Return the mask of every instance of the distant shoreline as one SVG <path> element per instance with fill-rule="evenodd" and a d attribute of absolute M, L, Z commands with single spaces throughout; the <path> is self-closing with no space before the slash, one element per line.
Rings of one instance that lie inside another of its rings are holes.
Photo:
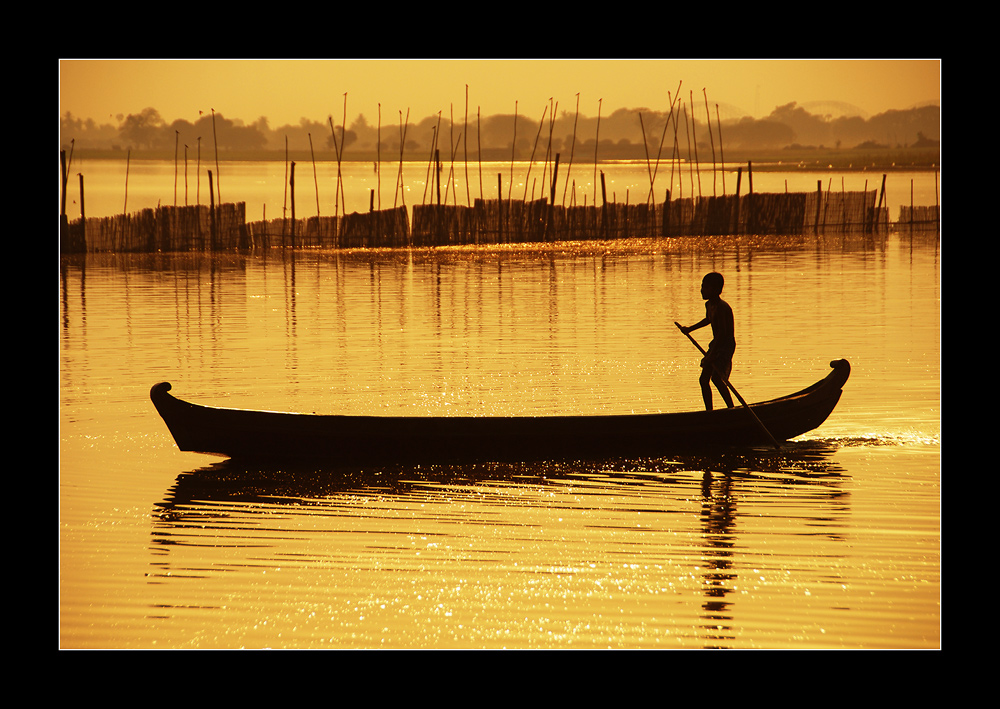
<path fill-rule="evenodd" d="M 940 151 L 937 147 L 863 148 L 844 149 L 797 147 L 778 150 L 734 151 L 725 154 L 725 163 L 730 170 L 749 163 L 754 171 L 792 170 L 846 172 L 889 171 L 928 171 L 940 169 Z M 317 151 L 314 155 L 307 151 L 283 151 L 263 150 L 249 151 L 221 150 L 218 159 L 228 162 L 282 162 L 288 160 L 300 163 L 336 163 L 334 151 Z M 73 159 L 106 160 L 151 160 L 172 162 L 175 158 L 173 150 L 134 150 L 78 148 L 73 153 Z M 400 157 L 368 150 L 348 151 L 343 163 L 374 162 L 381 157 L 381 163 L 398 165 Z M 640 148 L 598 158 L 597 164 L 611 164 L 619 162 L 645 162 L 647 158 Z M 483 153 L 482 161 L 511 163 L 510 151 L 494 150 Z M 405 154 L 402 161 L 409 164 L 427 164 L 428 156 Z M 479 155 L 455 157 L 454 164 L 474 163 L 479 161 Z M 701 170 L 712 170 L 714 160 L 710 157 L 698 160 Z M 593 157 L 576 155 L 573 164 L 594 164 Z M 216 158 L 213 151 L 200 158 L 208 170 Z M 670 160 L 661 155 L 659 165 L 669 164 Z M 516 162 L 527 162 L 529 158 L 517 157 Z M 568 157 L 563 155 L 561 162 L 565 165 Z M 450 165 L 451 161 L 442 160 L 442 165 Z M 650 162 L 656 162 L 656 156 L 650 156 Z M 190 167 L 192 161 L 189 156 L 187 162 Z M 543 162 L 536 157 L 535 163 Z"/>

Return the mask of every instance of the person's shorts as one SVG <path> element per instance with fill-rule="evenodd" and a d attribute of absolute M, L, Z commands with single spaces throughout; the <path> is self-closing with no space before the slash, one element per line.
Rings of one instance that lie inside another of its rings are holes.
<path fill-rule="evenodd" d="M 734 348 L 714 348 L 711 343 L 705 357 L 702 362 L 702 366 L 713 366 L 722 372 L 728 380 L 731 373 L 733 364 Z"/>

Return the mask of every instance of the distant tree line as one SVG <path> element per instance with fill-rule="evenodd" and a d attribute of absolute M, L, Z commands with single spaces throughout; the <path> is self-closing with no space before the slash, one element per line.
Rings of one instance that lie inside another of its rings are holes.
<path fill-rule="evenodd" d="M 596 151 L 602 159 L 669 156 L 675 145 L 683 157 L 693 148 L 706 157 L 717 146 L 728 151 L 797 148 L 907 147 L 935 146 L 940 139 L 940 108 L 935 106 L 889 111 L 871 117 L 816 115 L 793 102 L 776 108 L 765 118 L 740 117 L 721 120 L 678 103 L 674 113 L 644 109 L 619 109 L 602 116 L 586 116 L 547 105 L 535 117 L 520 113 L 453 117 L 437 114 L 414 121 L 382 116 L 376 126 L 361 113 L 346 127 L 329 118 L 324 122 L 303 118 L 296 124 L 271 128 L 265 116 L 249 124 L 214 113 L 199 113 L 198 119 L 166 121 L 155 108 L 145 108 L 141 113 L 115 116 L 116 123 L 101 124 L 66 113 L 61 117 L 61 145 L 83 150 L 186 151 L 187 155 L 218 149 L 242 153 L 313 150 L 328 157 L 335 149 L 334 138 L 345 159 L 381 153 L 382 160 L 399 159 L 401 143 L 406 159 L 426 159 L 436 147 L 442 159 L 480 154 L 496 159 L 527 158 L 533 153 L 541 160 L 547 151 L 591 157 Z"/>

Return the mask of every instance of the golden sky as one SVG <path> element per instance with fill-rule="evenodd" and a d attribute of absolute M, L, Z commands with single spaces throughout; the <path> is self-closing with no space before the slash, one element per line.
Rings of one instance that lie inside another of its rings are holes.
<path fill-rule="evenodd" d="M 780 104 L 826 101 L 850 103 L 870 115 L 940 99 L 940 59 L 892 60 L 687 59 L 627 60 L 602 59 L 532 60 L 395 59 L 323 60 L 66 60 L 60 60 L 60 113 L 116 125 L 115 116 L 154 107 L 167 122 L 180 118 L 196 121 L 199 111 L 217 113 L 249 123 L 264 115 L 272 128 L 299 122 L 300 117 L 324 122 L 330 114 L 340 123 L 346 94 L 348 126 L 360 112 L 373 124 L 381 107 L 382 125 L 399 125 L 400 112 L 415 121 L 439 111 L 460 121 L 465 111 L 467 86 L 470 119 L 479 108 L 484 115 L 517 111 L 528 116 L 540 115 L 551 99 L 558 102 L 560 111 L 575 112 L 578 93 L 581 114 L 596 117 L 599 100 L 603 116 L 618 108 L 669 109 L 669 94 L 675 94 L 681 81 L 681 97 L 703 103 L 706 91 L 709 103 L 735 106 L 751 116 L 763 117 Z"/>

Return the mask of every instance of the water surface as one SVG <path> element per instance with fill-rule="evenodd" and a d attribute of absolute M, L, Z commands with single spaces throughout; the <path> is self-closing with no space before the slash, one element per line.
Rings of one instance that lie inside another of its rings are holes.
<path fill-rule="evenodd" d="M 60 273 L 60 646 L 67 648 L 820 648 L 927 648 L 940 646 L 940 248 L 936 238 L 897 236 L 886 238 L 683 239 L 515 248 L 203 255 L 112 255 L 64 258 Z M 149 386 L 166 379 L 179 397 L 216 405 L 327 413 L 481 415 L 675 411 L 701 408 L 697 352 L 672 324 L 698 321 L 704 311 L 697 284 L 710 269 L 726 274 L 725 296 L 735 309 L 738 346 L 732 381 L 749 402 L 786 394 L 826 376 L 830 359 L 848 358 L 854 370 L 832 418 L 782 451 L 718 451 L 687 457 L 373 470 L 241 468 L 219 458 L 179 452 L 148 399 Z"/>

